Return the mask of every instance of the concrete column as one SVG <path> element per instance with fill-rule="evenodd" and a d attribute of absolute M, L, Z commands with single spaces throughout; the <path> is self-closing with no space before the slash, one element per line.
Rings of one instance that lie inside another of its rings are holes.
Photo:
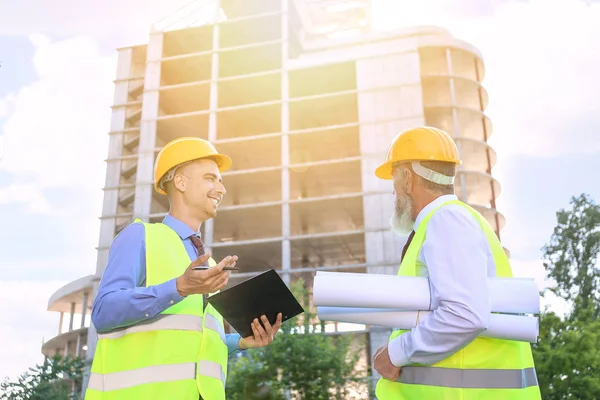
<path fill-rule="evenodd" d="M 116 219 L 112 218 L 105 218 L 101 220 L 96 271 L 97 279 L 93 284 L 91 300 L 95 296 L 97 285 L 104 270 L 108 254 L 108 248 L 114 236 L 115 231 Z M 112 216 L 116 214 L 118 202 L 118 187 L 120 176 L 120 161 L 108 162 L 105 186 L 113 189 L 105 190 L 102 214 L 104 216 Z M 121 132 L 119 133 L 112 133 L 109 142 L 108 159 L 116 159 L 122 155 L 123 145 L 123 132 L 126 117 L 124 109 L 116 109 L 113 113 L 111 121 L 111 132 Z M 130 48 L 119 50 L 117 68 L 117 80 L 130 78 L 132 69 L 132 54 L 133 50 Z M 88 332 L 87 350 L 86 361 L 91 365 L 97 341 L 95 329 L 91 323 Z M 86 367 L 84 373 L 82 396 L 85 391 L 89 377 L 89 367 Z M 121 88 L 115 87 L 115 102 L 119 97 L 118 92 Z M 84 311 L 81 320 L 85 322 Z"/>
<path fill-rule="evenodd" d="M 213 143 L 218 139 L 217 115 L 218 101 L 218 89 L 219 69 L 219 56 L 218 51 L 219 47 L 220 27 L 219 23 L 215 23 L 213 26 L 213 38 L 212 47 L 214 52 L 211 57 L 211 72 L 210 95 L 210 106 L 209 123 L 208 140 Z M 206 251 L 211 251 L 214 235 L 214 219 L 210 219 L 204 223 L 204 232 L 203 243 L 204 241 Z M 218 21 L 218 17 L 220 6 L 220 1 L 217 0 L 215 8 L 215 21 Z"/>
<path fill-rule="evenodd" d="M 69 332 L 73 330 L 74 317 L 75 309 L 75 302 L 71 302 L 70 304 L 71 306 L 70 315 L 69 328 Z"/>
<path fill-rule="evenodd" d="M 210 95 L 210 106 L 209 123 L 208 140 L 213 143 L 218 139 L 217 115 L 218 101 L 218 89 L 219 69 L 219 56 L 218 52 L 219 46 L 220 26 L 217 22 L 213 26 L 213 38 L 212 47 L 214 52 L 211 57 L 211 72 Z M 210 219 L 204 223 L 204 234 L 203 241 L 205 244 L 207 251 L 210 251 L 213 242 L 214 228 L 214 220 Z M 219 6 L 220 2 L 217 1 L 215 10 L 216 14 L 214 17 L 216 22 L 218 19 Z"/>
<path fill-rule="evenodd" d="M 288 31 L 289 18 L 288 11 L 288 0 L 281 0 L 281 6 L 282 12 L 281 16 L 282 42 L 282 77 L 281 86 L 282 90 L 281 95 L 282 100 L 281 107 L 281 129 L 282 135 L 281 140 L 282 174 L 281 178 L 282 186 L 282 269 L 282 280 L 289 286 L 291 282 L 291 254 L 290 231 L 290 171 L 289 166 L 290 162 L 289 157 L 290 152 L 289 145 L 289 79 L 287 62 L 289 54 Z M 284 393 L 286 399 L 291 399 L 291 392 L 287 388 Z"/>
<path fill-rule="evenodd" d="M 138 159 L 134 205 L 134 216 L 145 222 L 149 222 L 149 215 L 151 211 L 151 202 L 154 189 L 153 187 L 154 175 L 153 177 L 155 159 L 154 154 L 154 150 L 156 142 L 156 120 L 150 120 L 148 121 L 142 121 Z M 153 95 L 148 95 L 144 94 L 144 97 L 150 97 Z M 158 99 L 158 91 L 154 93 Z"/>
<path fill-rule="evenodd" d="M 281 96 L 282 100 L 281 121 L 281 159 L 282 169 L 281 173 L 282 193 L 282 273 L 282 278 L 286 284 L 290 285 L 291 277 L 291 254 L 290 231 L 290 206 L 289 202 L 290 198 L 289 145 L 289 79 L 287 67 L 287 62 L 289 49 L 288 38 L 288 0 L 282 0 L 282 13 L 281 17 L 282 35 L 282 67 Z"/>
<path fill-rule="evenodd" d="M 62 334 L 62 329 L 64 318 L 64 312 L 60 312 L 59 326 L 58 329 L 58 335 Z"/>
<path fill-rule="evenodd" d="M 134 216 L 144 221 L 149 221 L 149 217 L 153 192 L 154 150 L 157 145 L 157 119 L 159 111 L 159 93 L 162 50 L 163 34 L 159 32 L 151 34 L 147 50 L 147 62 L 145 74 L 144 89 L 142 100 L 142 111 L 140 129 L 140 139 L 138 149 L 138 163 L 134 204 Z"/>
<path fill-rule="evenodd" d="M 85 320 L 87 312 L 88 304 L 88 292 L 84 292 L 83 297 L 82 307 L 81 318 L 81 323 L 80 328 L 84 328 L 85 326 Z"/>
<path fill-rule="evenodd" d="M 219 23 L 213 26 L 213 41 L 212 46 L 214 51 L 211 57 L 211 72 L 210 95 L 210 103 L 209 126 L 208 140 L 212 142 L 218 139 L 217 120 L 217 115 L 216 111 L 218 107 L 218 83 L 217 81 L 219 77 L 219 56 L 218 51 L 219 47 L 220 27 Z M 219 8 L 217 5 L 217 11 Z"/>
<path fill-rule="evenodd" d="M 129 78 L 131 74 L 132 62 L 132 58 L 133 48 L 124 48 L 118 50 L 118 58 L 116 75 L 116 79 L 120 80 Z"/>
<path fill-rule="evenodd" d="M 130 48 L 118 50 L 118 56 L 116 80 L 114 94 L 114 105 L 121 105 L 127 102 L 127 81 L 119 82 L 119 80 L 124 80 L 129 78 L 131 74 L 133 50 Z M 123 141 L 123 130 L 125 129 L 126 113 L 125 107 L 118 107 L 113 109 L 111 119 L 108 158 L 113 159 L 120 157 L 122 155 Z M 119 182 L 118 162 L 114 162 L 107 165 L 107 172 L 105 184 L 106 187 L 116 187 Z M 116 212 L 116 199 L 114 202 L 114 209 L 113 213 Z"/>
<path fill-rule="evenodd" d="M 81 343 L 81 338 L 82 340 L 81 334 L 78 334 L 77 337 L 76 346 L 75 357 L 80 357 Z"/>
<path fill-rule="evenodd" d="M 146 71 L 144 79 L 144 93 L 142 97 L 142 114 L 140 126 L 140 143 L 138 147 L 138 165 L 135 186 L 135 198 L 133 206 L 133 213 L 135 217 L 139 218 L 143 221 L 149 221 L 150 207 L 152 202 L 152 198 L 154 177 L 154 150 L 156 146 L 156 120 L 158 117 L 158 90 L 160 86 L 160 77 L 163 34 L 159 32 L 151 34 L 146 55 L 147 59 L 146 66 Z"/>
<path fill-rule="evenodd" d="M 282 130 L 282 169 L 281 173 L 282 195 L 282 269 L 282 278 L 286 284 L 290 285 L 291 279 L 291 264 L 290 221 L 290 206 L 289 202 L 290 198 L 290 183 L 289 160 L 289 137 L 287 133 Z M 287 117 L 287 112 L 282 111 L 282 115 L 286 114 L 282 119 Z M 287 109 L 287 105 L 283 105 L 284 109 Z M 288 120 L 286 118 L 286 125 Z"/>
<path fill-rule="evenodd" d="M 125 107 L 118 107 L 113 109 L 111 118 L 108 156 L 102 212 L 102 218 L 100 224 L 100 231 L 98 247 L 101 248 L 109 246 L 114 236 L 116 220 L 114 216 L 117 214 L 118 206 L 118 195 L 120 180 L 120 168 L 121 162 L 120 158 L 123 154 L 124 131 L 126 124 L 126 112 Z M 117 73 L 116 80 L 123 80 L 129 78 L 131 74 L 132 62 L 132 48 L 127 49 L 122 49 L 118 51 Z M 122 103 L 123 98 L 127 99 L 127 85 L 121 85 L 118 81 L 115 85 L 114 101 Z M 97 265 L 97 272 L 103 273 L 104 265 Z"/>

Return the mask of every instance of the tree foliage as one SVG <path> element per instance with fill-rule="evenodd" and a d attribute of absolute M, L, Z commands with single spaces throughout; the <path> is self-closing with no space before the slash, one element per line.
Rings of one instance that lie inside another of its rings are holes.
<path fill-rule="evenodd" d="M 272 344 L 263 348 L 248 350 L 245 355 L 231 361 L 229 368 L 227 387 L 227 399 L 238 400 L 275 400 L 286 399 L 289 393 L 294 399 L 325 400 L 333 399 L 342 400 L 360 398 L 368 393 L 367 371 L 359 369 L 357 365 L 365 344 L 363 340 L 358 339 L 356 335 L 348 334 L 336 336 L 324 335 L 324 323 L 316 322 L 315 313 L 307 304 L 309 295 L 301 279 L 292 284 L 292 290 L 305 310 L 304 314 L 282 324 L 281 331 L 276 337 Z"/>
<path fill-rule="evenodd" d="M 598 318 L 600 311 L 600 272 L 598 264 L 598 256 L 600 252 L 600 207 L 588 196 L 583 194 L 570 200 L 571 209 L 557 211 L 557 225 L 548 243 L 544 248 L 544 265 L 551 282 L 548 290 L 569 303 L 570 309 L 564 317 L 560 317 L 554 313 L 546 311 L 540 317 L 540 335 L 537 343 L 532 346 L 543 400 L 560 400 L 564 399 L 581 400 L 600 398 L 600 322 Z"/>
<path fill-rule="evenodd" d="M 38 364 L 23 374 L 13 381 L 6 379 L 0 386 L 0 400 L 72 400 L 80 398 L 77 393 L 72 395 L 72 387 L 79 388 L 83 379 L 84 367 L 84 361 L 78 358 L 63 358 L 60 356 L 55 356 L 51 358 L 46 358 L 42 364 Z"/>
<path fill-rule="evenodd" d="M 598 257 L 600 253 L 600 207 L 587 195 L 583 194 L 577 198 L 573 197 L 571 201 L 572 208 L 568 210 L 561 210 L 557 212 L 557 225 L 549 242 L 544 248 L 544 265 L 550 278 L 556 281 L 556 285 L 552 287 L 551 291 L 561 298 L 573 303 L 572 314 L 577 315 L 581 310 L 594 309 L 593 317 L 600 317 L 600 267 L 598 263 Z"/>

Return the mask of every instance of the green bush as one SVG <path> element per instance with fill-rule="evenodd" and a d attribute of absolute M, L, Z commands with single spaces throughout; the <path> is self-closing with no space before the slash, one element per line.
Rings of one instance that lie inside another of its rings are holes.
<path fill-rule="evenodd" d="M 292 284 L 292 290 L 305 310 L 304 314 L 285 322 L 272 344 L 263 348 L 249 350 L 241 357 L 232 359 L 230 363 L 227 386 L 227 399 L 238 400 L 274 400 L 287 399 L 286 394 L 295 399 L 326 400 L 333 399 L 346 400 L 364 398 L 368 397 L 367 371 L 359 369 L 357 364 L 365 345 L 364 336 L 348 333 L 341 335 L 323 335 L 324 323 L 316 321 L 316 315 L 311 307 L 307 307 L 309 294 L 301 279 Z"/>

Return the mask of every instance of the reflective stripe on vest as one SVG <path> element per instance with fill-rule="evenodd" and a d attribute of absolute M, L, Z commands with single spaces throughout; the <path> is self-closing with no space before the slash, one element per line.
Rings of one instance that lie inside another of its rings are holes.
<path fill-rule="evenodd" d="M 205 317 L 206 318 L 205 323 L 205 327 L 212 330 L 217 332 L 224 343 L 226 343 L 226 337 L 225 333 L 224 328 L 214 316 L 210 314 L 206 314 Z"/>
<path fill-rule="evenodd" d="M 98 339 L 117 339 L 129 334 L 139 332 L 145 332 L 159 330 L 165 330 L 169 329 L 173 330 L 202 331 L 202 322 L 203 318 L 200 316 L 180 314 L 161 314 L 155 317 L 137 324 L 106 333 L 98 333 Z"/>
<path fill-rule="evenodd" d="M 218 363 L 206 360 L 200 360 L 199 365 L 198 374 L 204 376 L 213 378 L 218 379 L 222 382 L 224 387 L 226 384 L 226 379 L 225 374 L 220 364 Z"/>
<path fill-rule="evenodd" d="M 520 389 L 532 386 L 536 386 L 538 383 L 535 368 L 515 369 L 511 370 L 491 369 L 456 369 L 437 367 L 403 367 L 397 382 L 403 383 L 454 388 L 481 389 Z"/>
<path fill-rule="evenodd" d="M 166 382 L 190 379 L 196 380 L 196 363 L 181 363 L 146 367 L 128 371 L 124 371 L 105 374 L 91 373 L 88 384 L 89 389 L 101 391 L 108 391 L 124 389 L 139 385 L 160 382 Z M 220 380 L 225 386 L 225 376 L 220 364 L 205 360 L 201 360 L 199 366 L 198 373 L 202 375 Z"/>
<path fill-rule="evenodd" d="M 106 333 L 98 333 L 98 339 L 117 339 L 129 334 L 139 332 L 145 332 L 157 330 L 175 330 L 198 331 L 203 331 L 202 322 L 203 318 L 200 316 L 180 314 L 162 314 L 153 318 L 128 327 L 123 328 Z M 216 331 L 224 342 L 226 342 L 226 338 L 224 330 L 217 320 L 213 315 L 206 314 L 206 328 Z"/>

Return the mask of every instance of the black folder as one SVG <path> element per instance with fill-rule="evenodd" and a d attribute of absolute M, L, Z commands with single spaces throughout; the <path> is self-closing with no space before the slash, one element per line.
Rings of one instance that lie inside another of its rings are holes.
<path fill-rule="evenodd" d="M 275 270 L 271 269 L 267 271 L 229 288 L 209 297 L 208 301 L 242 337 L 253 336 L 251 324 L 256 317 L 260 322 L 262 314 L 266 316 L 272 325 L 276 322 L 277 314 L 282 312 L 282 323 L 304 312 L 304 310 L 287 286 L 280 277 Z"/>

